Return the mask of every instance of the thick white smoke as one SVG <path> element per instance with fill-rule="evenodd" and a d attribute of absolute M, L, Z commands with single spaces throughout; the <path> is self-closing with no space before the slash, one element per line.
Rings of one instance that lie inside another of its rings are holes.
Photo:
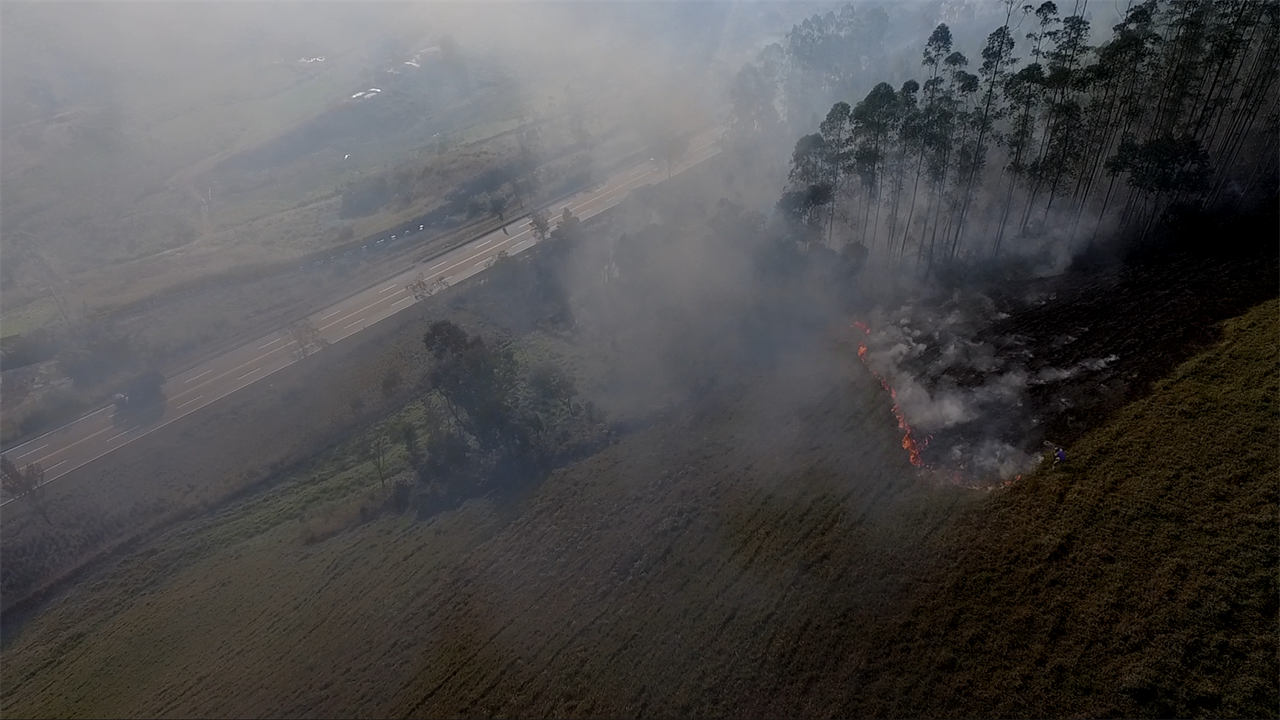
<path fill-rule="evenodd" d="M 1040 423 L 1027 392 L 1030 387 L 1052 384 L 1101 370 L 1118 357 L 1088 358 L 1065 368 L 1041 367 L 1033 371 L 1027 368 L 1031 356 L 1016 336 L 985 336 L 982 331 L 1008 315 L 999 311 L 991 300 L 983 295 L 958 293 L 944 302 L 933 304 L 907 304 L 892 310 L 876 309 L 865 320 L 867 332 L 861 337 L 867 348 L 863 358 L 868 367 L 893 389 L 900 411 L 921 445 L 924 464 L 955 482 L 985 484 L 1011 480 L 1040 462 L 1042 447 L 1025 447 L 1034 434 L 1027 431 Z"/>

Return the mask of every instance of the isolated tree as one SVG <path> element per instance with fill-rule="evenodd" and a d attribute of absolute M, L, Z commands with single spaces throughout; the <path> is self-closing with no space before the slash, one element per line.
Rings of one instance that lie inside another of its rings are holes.
<path fill-rule="evenodd" d="M 44 491 L 44 470 L 39 463 L 30 463 L 21 469 L 6 455 L 0 455 L 0 486 L 10 498 L 24 500 L 51 525 Z"/>
<path fill-rule="evenodd" d="M 504 194 L 500 193 L 495 193 L 490 197 L 489 206 L 489 211 L 498 217 L 501 222 L 505 222 L 505 212 L 510 202 L 510 198 Z"/>
<path fill-rule="evenodd" d="M 561 215 L 558 225 L 552 233 L 552 235 L 560 239 L 577 240 L 581 229 L 581 220 L 571 212 L 568 207 L 563 207 Z"/>
<path fill-rule="evenodd" d="M 537 210 L 530 214 L 530 225 L 539 241 L 545 241 L 549 236 L 551 229 L 549 218 L 545 212 L 541 210 Z"/>
<path fill-rule="evenodd" d="M 384 434 L 378 434 L 368 440 L 365 450 L 366 457 L 373 465 L 381 485 L 385 488 L 386 471 L 392 442 Z"/>

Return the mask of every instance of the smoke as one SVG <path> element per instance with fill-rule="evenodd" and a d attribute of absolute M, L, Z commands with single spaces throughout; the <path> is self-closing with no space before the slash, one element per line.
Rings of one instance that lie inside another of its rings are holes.
<path fill-rule="evenodd" d="M 922 463 L 948 481 L 969 485 L 983 485 L 1012 479 L 1034 467 L 1040 460 L 1043 418 L 1027 393 L 1032 387 L 1049 386 L 1103 370 L 1119 357 L 1086 358 L 1065 368 L 1046 366 L 1032 368 L 1034 359 L 1021 338 L 1011 335 L 990 335 L 991 326 L 1011 316 L 999 310 L 990 297 L 971 291 L 958 291 L 941 301 L 904 304 L 892 310 L 876 308 L 862 321 L 863 362 L 890 387 L 905 422 L 918 437 Z M 1067 345 L 1075 338 L 1062 334 L 1056 342 Z M 1037 299 L 1024 299 L 1025 304 L 1033 307 Z"/>

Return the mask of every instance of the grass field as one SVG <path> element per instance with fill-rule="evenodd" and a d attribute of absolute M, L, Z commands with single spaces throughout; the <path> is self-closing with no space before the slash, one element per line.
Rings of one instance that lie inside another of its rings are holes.
<path fill-rule="evenodd" d="M 556 473 L 529 496 L 477 500 L 425 521 L 387 511 L 368 519 L 382 499 L 371 469 L 358 455 L 359 436 L 340 444 L 270 489 L 179 526 L 102 568 L 4 636 L 5 717 L 133 715 L 576 715 L 1275 715 L 1277 483 L 1277 303 L 1273 301 L 1228 324 L 1223 343 L 1181 366 L 1152 392 L 1070 447 L 1067 465 L 1040 469 L 1009 489 L 977 493 L 931 486 L 905 462 L 884 394 L 843 345 L 665 416 L 601 453 Z"/>

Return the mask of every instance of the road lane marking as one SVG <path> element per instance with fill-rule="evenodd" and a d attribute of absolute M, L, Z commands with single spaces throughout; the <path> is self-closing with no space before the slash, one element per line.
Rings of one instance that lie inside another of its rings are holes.
<path fill-rule="evenodd" d="M 130 430 L 125 430 L 106 441 L 107 445 L 111 443 L 130 432 Z"/>
<path fill-rule="evenodd" d="M 255 373 L 260 371 L 261 368 L 255 368 L 237 378 L 237 381 L 242 380 L 247 377 Z"/>
<path fill-rule="evenodd" d="M 365 323 L 365 320 L 359 318 L 354 321 L 344 326 L 344 330 L 364 321 Z"/>
<path fill-rule="evenodd" d="M 50 457 L 71 448 L 108 431 L 112 429 L 112 427 L 107 427 L 61 448 L 56 449 L 46 457 Z"/>
<path fill-rule="evenodd" d="M 47 472 L 60 465 L 66 462 L 65 458 L 64 460 L 60 461 L 58 463 L 43 469 Z M 46 483 L 48 482 L 47 480 Z"/>
<path fill-rule="evenodd" d="M 320 327 L 319 330 L 323 330 L 354 315 L 362 313 L 377 305 L 390 299 L 401 293 L 408 292 L 407 288 L 401 288 L 398 292 L 393 295 L 379 299 L 357 310 L 350 312 L 334 321 Z M 351 327 L 349 325 L 345 327 Z"/>
<path fill-rule="evenodd" d="M 213 372 L 213 368 L 200 374 L 188 379 L 184 381 L 184 385 L 185 384 L 205 376 Z"/>
<path fill-rule="evenodd" d="M 14 457 L 14 460 L 18 460 L 24 457 L 47 447 L 48 447 L 48 443 L 45 444 L 31 450 L 29 450 L 21 454 Z"/>
<path fill-rule="evenodd" d="M 203 395 L 200 395 L 195 398 L 176 406 L 175 409 L 179 409 L 197 401 L 203 397 Z"/>
<path fill-rule="evenodd" d="M 482 248 L 492 243 L 497 238 L 491 238 L 475 246 L 477 249 Z"/>
<path fill-rule="evenodd" d="M 282 338 L 278 337 L 272 340 L 265 344 L 258 347 L 257 350 L 262 350 L 282 340 Z"/>
<path fill-rule="evenodd" d="M 395 289 L 398 285 L 397 283 L 393 283 L 380 291 L 380 294 L 383 293 L 389 292 L 390 290 Z"/>
<path fill-rule="evenodd" d="M 189 392 L 199 389 L 206 386 L 211 383 L 254 363 L 263 360 L 281 350 L 287 346 L 281 346 L 267 352 L 263 355 L 254 358 L 226 371 L 195 387 L 187 389 L 175 395 L 171 400 L 175 400 Z"/>
<path fill-rule="evenodd" d="M 343 311 L 341 309 L 337 309 L 330 313 L 321 317 L 321 320 L 323 320 L 333 316 Z"/>
<path fill-rule="evenodd" d="M 438 263 L 430 268 L 429 267 L 429 271 L 441 266 L 445 264 L 448 261 L 443 261 L 439 263 Z"/>
<path fill-rule="evenodd" d="M 417 298 L 410 297 L 406 297 L 392 304 L 393 308 L 401 303 L 414 301 Z"/>

